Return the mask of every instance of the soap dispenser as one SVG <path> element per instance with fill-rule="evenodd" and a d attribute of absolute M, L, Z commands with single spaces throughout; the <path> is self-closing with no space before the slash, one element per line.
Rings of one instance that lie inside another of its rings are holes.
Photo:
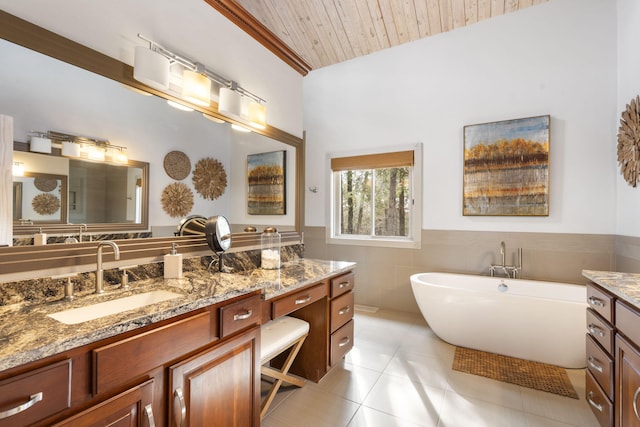
<path fill-rule="evenodd" d="M 178 279 L 182 278 L 182 254 L 177 254 L 177 243 L 172 243 L 171 252 L 164 256 L 164 279 Z"/>
<path fill-rule="evenodd" d="M 39 228 L 39 229 L 38 233 L 34 234 L 34 245 L 46 245 L 47 243 L 47 234 L 42 232 L 42 228 Z"/>

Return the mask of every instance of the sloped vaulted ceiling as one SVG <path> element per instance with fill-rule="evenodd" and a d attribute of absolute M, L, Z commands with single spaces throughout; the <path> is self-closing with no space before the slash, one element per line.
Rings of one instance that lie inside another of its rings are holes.
<path fill-rule="evenodd" d="M 205 0 L 211 5 L 231 17 L 239 25 L 273 51 L 280 50 L 279 55 L 302 73 L 372 53 L 387 48 L 452 30 L 549 1 L 547 0 Z"/>

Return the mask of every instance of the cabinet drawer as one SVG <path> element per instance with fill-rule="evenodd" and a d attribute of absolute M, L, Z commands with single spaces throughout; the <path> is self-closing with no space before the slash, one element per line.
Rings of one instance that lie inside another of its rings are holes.
<path fill-rule="evenodd" d="M 93 350 L 94 373 L 94 394 L 100 393 L 122 384 L 128 383 L 147 372 L 200 347 L 212 341 L 218 333 L 212 329 L 211 313 L 207 311 L 193 316 L 123 340 Z"/>
<path fill-rule="evenodd" d="M 589 308 L 587 310 L 587 333 L 593 338 L 604 348 L 607 353 L 613 354 L 614 342 L 614 332 L 612 327 L 605 321 Z"/>
<path fill-rule="evenodd" d="M 25 425 L 29 425 L 70 407 L 71 375 L 71 360 L 65 360 L 16 376 L 0 382 L 0 426 L 4 427 Z"/>
<path fill-rule="evenodd" d="M 587 369 L 588 369 L 610 400 L 613 401 L 614 395 L 614 363 L 612 357 L 601 348 L 590 335 L 586 335 L 586 342 Z"/>
<path fill-rule="evenodd" d="M 338 296 L 348 291 L 353 290 L 354 286 L 354 281 L 355 277 L 354 273 L 351 272 L 332 279 L 331 279 L 330 283 L 331 293 L 331 298 Z"/>
<path fill-rule="evenodd" d="M 260 324 L 261 318 L 261 305 L 262 303 L 260 294 L 226 305 L 220 309 L 220 323 L 221 337 L 223 338 L 252 325 L 256 325 Z"/>
<path fill-rule="evenodd" d="M 301 308 L 311 304 L 314 302 L 319 300 L 327 295 L 326 283 L 322 283 L 295 293 L 273 302 L 272 307 L 273 314 L 272 317 L 274 319 L 290 313 Z"/>
<path fill-rule="evenodd" d="M 638 312 L 627 305 L 617 301 L 616 304 L 616 326 L 619 332 L 626 336 L 631 341 L 637 344 L 640 343 L 640 328 L 637 327 L 640 325 L 640 315 Z"/>
<path fill-rule="evenodd" d="M 601 389 L 589 371 L 586 371 L 586 382 L 585 397 L 592 411 L 595 415 L 599 423 L 603 427 L 609 427 L 613 426 L 613 415 L 614 413 L 612 404 Z"/>
<path fill-rule="evenodd" d="M 598 287 L 593 284 L 589 284 L 587 287 L 587 302 L 589 307 L 600 315 L 600 316 L 611 324 L 615 324 L 614 311 L 614 307 L 615 297 L 603 289 Z"/>
<path fill-rule="evenodd" d="M 353 319 L 346 324 L 331 335 L 330 364 L 333 365 L 340 361 L 343 356 L 353 347 L 354 335 L 354 323 Z"/>
<path fill-rule="evenodd" d="M 353 316 L 354 292 L 349 292 L 331 301 L 331 334 L 351 319 Z"/>

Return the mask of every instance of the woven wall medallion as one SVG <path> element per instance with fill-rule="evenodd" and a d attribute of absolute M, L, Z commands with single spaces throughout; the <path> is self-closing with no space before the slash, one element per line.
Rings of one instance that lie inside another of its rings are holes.
<path fill-rule="evenodd" d="M 161 197 L 161 203 L 164 211 L 172 217 L 172 218 L 186 216 L 191 210 L 193 206 L 193 192 L 184 183 L 173 183 L 164 188 Z"/>
<path fill-rule="evenodd" d="M 34 186 L 39 190 L 43 192 L 51 192 L 57 187 L 58 183 L 57 179 L 42 177 L 34 177 Z"/>
<path fill-rule="evenodd" d="M 191 170 L 191 163 L 189 158 L 184 152 L 178 151 L 171 151 L 165 156 L 164 161 L 164 168 L 167 175 L 173 179 L 178 180 L 182 180 L 188 176 Z"/>
<path fill-rule="evenodd" d="M 32 201 L 32 206 L 35 212 L 41 215 L 52 215 L 57 212 L 60 208 L 60 200 L 56 196 L 46 193 L 35 196 Z"/>
<path fill-rule="evenodd" d="M 640 182 L 640 96 L 636 96 L 626 107 L 621 116 L 617 139 L 617 158 L 621 173 L 624 178 L 632 187 L 636 187 L 637 183 Z"/>
<path fill-rule="evenodd" d="M 226 172 L 222 163 L 215 159 L 211 158 L 205 158 L 198 161 L 195 166 L 192 179 L 194 184 L 195 189 L 204 199 L 214 200 L 221 196 L 224 192 L 227 185 L 227 177 Z"/>

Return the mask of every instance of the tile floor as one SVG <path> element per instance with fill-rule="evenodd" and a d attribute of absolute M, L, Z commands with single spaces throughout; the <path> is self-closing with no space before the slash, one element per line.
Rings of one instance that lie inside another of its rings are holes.
<path fill-rule="evenodd" d="M 569 370 L 569 375 L 581 400 L 571 399 L 451 370 L 454 347 L 438 339 L 419 315 L 381 310 L 376 313 L 355 311 L 355 346 L 342 363 L 334 368 L 317 384 L 309 381 L 302 389 L 289 389 L 279 393 L 262 423 L 263 427 L 388 427 L 399 426 L 476 427 L 523 426 L 534 427 L 598 427 L 597 422 L 584 399 L 584 370 Z"/>

